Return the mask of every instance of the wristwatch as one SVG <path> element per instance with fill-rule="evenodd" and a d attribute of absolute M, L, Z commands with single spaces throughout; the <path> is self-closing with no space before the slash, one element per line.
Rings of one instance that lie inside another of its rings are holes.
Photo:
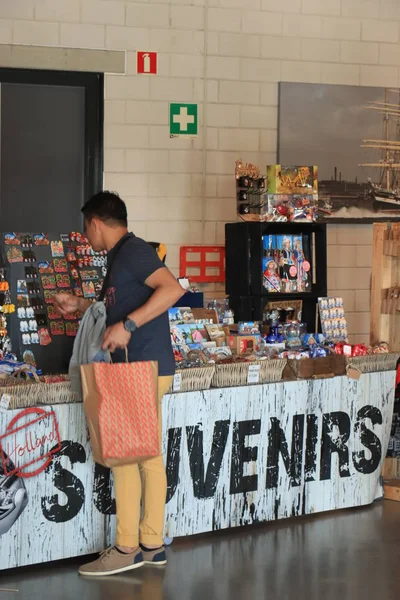
<path fill-rule="evenodd" d="M 132 334 L 133 333 L 134 333 L 137 328 L 137 326 L 134 320 L 133 320 L 128 317 L 127 317 L 123 320 L 123 324 L 126 331 Z"/>

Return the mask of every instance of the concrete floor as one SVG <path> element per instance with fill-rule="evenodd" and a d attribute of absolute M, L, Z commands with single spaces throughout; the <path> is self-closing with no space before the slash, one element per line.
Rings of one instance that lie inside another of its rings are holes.
<path fill-rule="evenodd" d="M 176 540 L 169 549 L 169 566 L 158 569 L 147 567 L 119 576 L 97 580 L 81 579 L 76 572 L 76 567 L 87 559 L 64 561 L 41 567 L 24 568 L 0 573 L 0 588 L 18 589 L 19 592 L 0 592 L 0 600 L 111 600 L 286 600 L 398 600 L 400 592 L 400 502 L 381 501 L 369 507 L 215 533 L 199 537 Z"/>

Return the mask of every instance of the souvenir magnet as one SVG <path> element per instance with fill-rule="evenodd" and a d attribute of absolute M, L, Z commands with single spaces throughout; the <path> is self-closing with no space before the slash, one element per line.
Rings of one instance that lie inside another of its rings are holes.
<path fill-rule="evenodd" d="M 47 328 L 43 328 L 38 331 L 39 341 L 41 346 L 46 346 L 52 343 L 52 341 L 49 332 Z"/>
<path fill-rule="evenodd" d="M 95 288 L 93 282 L 89 281 L 91 282 L 83 282 L 82 284 L 83 294 L 84 298 L 95 298 L 96 294 L 95 292 Z"/>
<path fill-rule="evenodd" d="M 52 241 L 51 244 L 51 249 L 52 257 L 55 258 L 64 257 L 64 249 L 63 245 L 61 241 Z"/>
<path fill-rule="evenodd" d="M 54 276 L 43 276 L 42 278 L 41 276 L 42 285 L 44 290 L 54 290 L 56 287 L 56 280 Z"/>
<path fill-rule="evenodd" d="M 48 234 L 42 233 L 37 233 L 39 234 L 34 234 L 33 237 L 34 244 L 37 246 L 44 246 L 49 245 Z"/>
<path fill-rule="evenodd" d="M 68 273 L 68 264 L 66 259 L 55 259 L 54 262 L 54 268 L 56 273 Z"/>
<path fill-rule="evenodd" d="M 17 263 L 23 262 L 24 258 L 21 250 L 15 246 L 13 246 L 13 247 L 7 250 L 7 259 L 10 264 Z"/>
<path fill-rule="evenodd" d="M 54 272 L 54 266 L 53 261 L 43 261 L 38 263 L 38 269 L 40 274 L 53 274 Z"/>
<path fill-rule="evenodd" d="M 8 245 L 20 245 L 20 240 L 17 234 L 16 233 L 12 233 L 8 232 L 4 234 L 5 244 Z"/>
<path fill-rule="evenodd" d="M 66 274 L 57 274 L 56 277 L 57 287 L 62 288 L 70 288 L 71 286 L 71 282 L 70 277 Z"/>

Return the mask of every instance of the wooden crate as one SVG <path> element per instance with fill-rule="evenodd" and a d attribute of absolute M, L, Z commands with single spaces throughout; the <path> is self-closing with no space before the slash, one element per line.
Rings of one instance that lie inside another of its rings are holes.
<path fill-rule="evenodd" d="M 326 357 L 311 359 L 303 359 L 299 360 L 293 359 L 289 360 L 288 363 L 297 379 L 305 379 L 330 377 L 339 376 L 344 376 L 346 372 L 345 356 L 341 355 L 330 355 Z"/>

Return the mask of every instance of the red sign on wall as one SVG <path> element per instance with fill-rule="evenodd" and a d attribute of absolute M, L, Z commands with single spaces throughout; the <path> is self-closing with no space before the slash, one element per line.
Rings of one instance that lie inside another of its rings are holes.
<path fill-rule="evenodd" d="M 137 51 L 137 74 L 157 74 L 157 52 L 141 52 Z"/>

